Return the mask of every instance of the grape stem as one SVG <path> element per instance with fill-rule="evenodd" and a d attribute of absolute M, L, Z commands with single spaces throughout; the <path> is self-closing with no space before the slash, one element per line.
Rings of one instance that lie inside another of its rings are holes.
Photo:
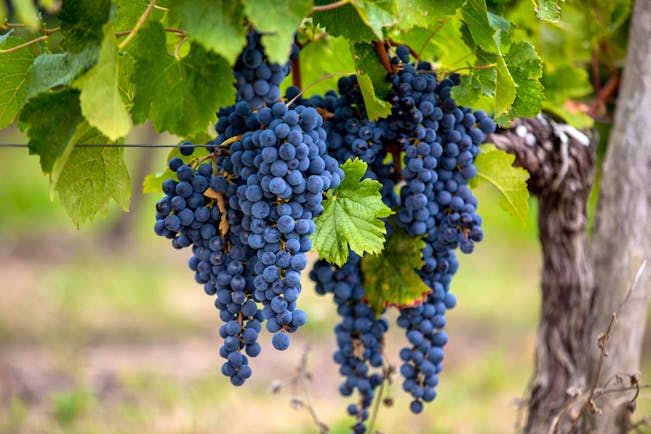
<path fill-rule="evenodd" d="M 4 21 L 1 26 L 0 24 L 0 29 L 5 29 L 19 27 L 25 27 L 25 24 L 23 23 L 11 23 L 7 21 Z"/>
<path fill-rule="evenodd" d="M 181 47 L 184 43 L 188 41 L 188 37 L 186 36 L 184 37 L 183 37 L 175 47 L 174 56 L 178 61 L 179 59 L 179 52 Z"/>
<path fill-rule="evenodd" d="M 289 108 L 298 98 L 302 96 L 304 92 L 319 83 L 325 80 L 338 76 L 342 76 L 354 74 L 349 72 L 345 73 L 335 73 L 325 74 L 313 82 L 303 89 L 293 98 L 286 103 L 286 106 Z"/>
<path fill-rule="evenodd" d="M 164 28 L 163 30 L 166 32 L 173 33 L 177 34 L 180 37 L 185 37 L 187 36 L 185 32 L 181 29 L 175 28 Z M 114 33 L 116 37 L 124 36 L 129 34 L 133 32 L 134 30 L 132 29 L 130 30 L 120 31 Z"/>
<path fill-rule="evenodd" d="M 193 165 L 198 166 L 203 162 L 216 156 L 225 154 L 229 152 L 229 145 L 242 139 L 242 135 L 238 135 L 230 138 L 222 142 L 217 146 L 216 145 L 214 151 L 204 156 L 197 159 Z"/>
<path fill-rule="evenodd" d="M 390 147 L 390 151 L 392 155 L 393 169 L 393 181 L 397 184 L 404 179 L 403 177 L 400 156 L 400 151 L 399 146 L 395 145 Z"/>
<path fill-rule="evenodd" d="M 488 69 L 496 67 L 497 66 L 496 62 L 491 64 L 470 66 L 460 67 L 450 71 L 444 71 L 447 77 L 448 76 L 457 72 L 464 70 L 475 70 Z"/>
<path fill-rule="evenodd" d="M 51 34 L 60 31 L 60 26 L 55 28 L 42 30 L 45 34 L 39 37 L 26 42 L 17 46 L 6 49 L 0 50 L 0 54 L 6 54 L 17 51 L 21 49 L 29 46 L 41 41 L 47 40 Z M 13 25 L 16 26 L 18 25 Z"/>
<path fill-rule="evenodd" d="M 375 402 L 370 421 L 368 433 L 374 433 L 374 427 L 379 410 L 380 402 L 382 401 L 382 397 L 384 392 L 385 382 L 389 381 L 390 375 L 390 370 L 383 366 L 383 380 L 381 384 L 380 383 L 380 388 L 378 394 L 375 398 Z"/>
<path fill-rule="evenodd" d="M 298 54 L 295 58 L 291 59 L 291 64 L 292 84 L 301 90 L 302 87 L 302 78 L 301 74 L 300 55 L 300 49 Z"/>
<path fill-rule="evenodd" d="M 615 94 L 619 86 L 620 81 L 621 77 L 620 74 L 616 74 L 609 78 L 609 79 L 599 92 L 596 92 L 596 95 L 590 106 L 588 113 L 590 116 L 595 117 L 605 105 L 606 101 Z"/>
<path fill-rule="evenodd" d="M 330 10 L 335 9 L 339 7 L 341 7 L 351 2 L 350 0 L 341 0 L 330 4 L 322 5 L 315 5 L 312 10 L 315 12 L 321 12 Z"/>
<path fill-rule="evenodd" d="M 380 40 L 381 41 L 372 41 L 381 62 L 386 71 L 390 74 L 393 73 L 393 69 L 391 65 L 389 57 L 384 44 L 384 41 Z"/>
<path fill-rule="evenodd" d="M 425 49 L 430 42 L 431 40 L 442 27 L 450 21 L 450 18 L 449 18 L 439 22 L 439 23 L 431 32 L 421 46 L 417 54 L 417 59 L 420 59 Z"/>
<path fill-rule="evenodd" d="M 159 0 L 152 0 L 149 4 L 146 9 L 143 13 L 134 27 L 133 31 L 129 33 L 126 39 L 119 44 L 118 49 L 123 50 L 126 46 L 133 38 L 140 29 L 141 29 L 149 15 L 156 5 Z"/>

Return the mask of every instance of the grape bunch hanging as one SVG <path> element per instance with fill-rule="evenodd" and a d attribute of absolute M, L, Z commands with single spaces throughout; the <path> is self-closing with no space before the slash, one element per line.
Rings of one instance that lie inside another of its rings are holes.
<path fill-rule="evenodd" d="M 473 163 L 485 138 L 496 126 L 486 113 L 458 106 L 451 96 L 451 88 L 459 83 L 456 74 L 438 81 L 429 62 L 412 63 L 408 47 L 398 46 L 391 61 L 395 72 L 387 76 L 392 86 L 387 101 L 393 105 L 389 117 L 369 121 L 356 75 L 340 78 L 337 90 L 303 99 L 298 88 L 289 87 L 282 99 L 280 85 L 291 67 L 269 62 L 259 32 L 249 31 L 245 48 L 234 65 L 236 104 L 218 111 L 217 138 L 209 144 L 210 155 L 192 159 L 188 165 L 180 158 L 172 158 L 167 164 L 175 176 L 163 182 L 164 197 L 156 205 L 155 234 L 171 239 L 173 248 L 193 248 L 188 267 L 195 272 L 195 279 L 214 300 L 222 322 L 220 355 L 224 360 L 221 370 L 235 386 L 243 385 L 252 373 L 247 360 L 262 352 L 257 340 L 264 326 L 272 335 L 273 348 L 284 351 L 290 344 L 290 335 L 306 322 L 306 313 L 296 307 L 301 291 L 301 274 L 308 265 L 306 253 L 311 250 L 316 218 L 323 213 L 325 192 L 338 186 L 345 175 L 339 165 L 354 157 L 366 162 L 368 168 L 365 177 L 380 181 L 383 202 L 396 213 L 385 221 L 388 238 L 399 230 L 424 240 L 423 267 L 415 272 L 432 291 L 418 304 L 400 307 L 397 325 L 405 331 L 406 341 L 399 354 L 403 390 L 411 396 L 410 411 L 420 414 L 424 403 L 434 400 L 443 358 L 443 348 L 447 342 L 445 312 L 457 304 L 449 284 L 459 266 L 454 250 L 470 253 L 483 236 L 476 200 L 467 184 L 478 173 Z M 370 407 L 388 372 L 383 355 L 384 339 L 390 323 L 367 302 L 360 256 L 351 251 L 345 264 L 337 267 L 320 258 L 309 273 L 319 295 L 331 294 L 341 321 L 334 328 L 337 346 L 334 359 L 344 380 L 338 389 L 343 396 L 359 396 L 346 410 L 356 418 L 352 431 L 365 433 Z M 190 142 L 180 146 L 182 155 L 192 155 L 194 148 Z M 298 55 L 298 46 L 292 46 L 292 58 Z"/>

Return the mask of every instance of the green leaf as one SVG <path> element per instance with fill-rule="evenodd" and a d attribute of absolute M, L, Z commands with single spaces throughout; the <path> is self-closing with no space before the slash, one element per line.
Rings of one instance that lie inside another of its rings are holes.
<path fill-rule="evenodd" d="M 30 154 L 39 154 L 42 169 L 44 173 L 50 173 L 56 161 L 62 155 L 74 136 L 78 125 L 83 120 L 79 103 L 79 91 L 71 89 L 56 93 L 43 93 L 31 99 L 22 109 L 19 116 L 19 124 L 21 128 L 29 137 L 28 145 Z"/>
<path fill-rule="evenodd" d="M 111 140 L 116 140 L 127 135 L 131 128 L 131 121 L 120 92 L 119 85 L 119 71 L 122 63 L 112 25 L 106 25 L 105 34 L 101 47 L 97 64 L 75 81 L 74 86 L 81 91 L 80 100 L 82 113 L 91 126 L 95 127 Z"/>
<path fill-rule="evenodd" d="M 495 115 L 498 116 L 507 112 L 515 100 L 517 95 L 516 85 L 502 56 L 498 56 L 497 60 L 495 94 Z"/>
<path fill-rule="evenodd" d="M 123 149 L 112 147 L 82 148 L 75 147 L 70 154 L 62 168 L 56 186 L 61 201 L 73 222 L 77 227 L 81 224 L 92 219 L 99 212 L 106 215 L 110 201 L 114 200 L 122 210 L 128 211 L 131 193 L 129 175 L 123 159 Z M 98 131 L 90 129 L 88 133 L 81 136 L 80 141 L 88 142 L 84 136 L 96 136 Z"/>
<path fill-rule="evenodd" d="M 528 196 L 527 181 L 530 175 L 525 169 L 513 166 L 515 156 L 504 151 L 498 150 L 493 144 L 481 145 L 481 151 L 475 160 L 478 173 L 476 178 L 471 181 L 473 188 L 486 183 L 490 184 L 500 192 L 499 206 L 512 216 L 524 227 L 526 223 L 528 210 Z"/>
<path fill-rule="evenodd" d="M 512 45 L 508 53 L 504 58 L 509 72 L 517 87 L 517 93 L 512 105 L 506 115 L 496 118 L 496 122 L 501 125 L 506 124 L 508 120 L 517 117 L 531 117 L 535 116 L 539 113 L 545 98 L 543 86 L 540 82 L 542 74 L 542 61 L 531 44 L 527 42 L 519 42 Z"/>
<path fill-rule="evenodd" d="M 246 42 L 246 29 L 243 24 L 244 20 L 244 12 L 241 0 L 171 0 L 170 5 L 170 13 L 173 18 L 182 22 L 183 29 L 187 32 L 190 38 L 200 43 L 206 48 L 220 54 L 233 64 Z"/>
<path fill-rule="evenodd" d="M 428 27 L 414 27 L 408 30 L 400 32 L 396 30 L 390 33 L 391 39 L 403 44 L 408 45 L 421 54 L 421 60 L 430 61 L 442 66 L 439 70 L 451 69 L 468 66 L 468 61 L 472 59 L 473 50 L 465 43 L 460 30 L 461 24 L 459 17 L 455 16 L 449 18 L 445 21 L 439 20 L 432 21 Z M 456 42 L 453 45 L 448 42 L 452 40 Z"/>
<path fill-rule="evenodd" d="M 378 181 L 369 179 L 360 180 L 364 175 L 367 169 L 367 164 L 357 158 L 345 162 L 342 166 L 345 176 L 341 183 L 338 187 L 327 192 L 327 198 L 323 205 L 324 209 L 323 214 L 315 220 L 316 229 L 312 237 L 315 249 L 319 252 L 319 256 L 329 262 L 342 266 L 346 261 L 350 249 L 361 256 L 366 252 L 373 253 L 379 253 L 383 248 L 386 230 L 384 222 L 379 219 L 390 216 L 393 212 L 383 203 L 379 190 L 382 186 Z"/>
<path fill-rule="evenodd" d="M 16 51 L 0 55 L 0 129 L 4 128 L 13 122 L 24 102 L 25 86 L 28 71 L 31 64 L 34 59 L 34 55 L 30 52 L 28 46 Z M 11 48 L 19 45 L 25 42 L 21 38 L 10 36 L 0 44 L 0 48 L 5 49 Z"/>
<path fill-rule="evenodd" d="M 372 44 L 362 42 L 353 44 L 350 47 L 355 65 L 356 69 L 358 75 L 365 74 L 371 79 L 375 95 L 377 95 L 381 98 L 385 98 L 390 91 L 392 87 L 391 83 L 386 79 L 387 73 L 380 60 L 376 50 Z"/>
<path fill-rule="evenodd" d="M 313 41 L 303 47 L 300 53 L 301 71 L 304 85 L 311 84 L 322 78 L 324 73 L 344 73 L 353 74 L 355 69 L 354 63 L 351 56 L 343 55 L 349 48 L 349 43 L 342 37 L 334 38 L 328 37 Z M 340 76 L 336 76 L 329 79 L 320 81 L 316 85 L 305 88 L 310 95 L 323 95 L 326 91 L 337 88 L 337 82 Z"/>
<path fill-rule="evenodd" d="M 495 33 L 495 29 L 490 24 L 488 17 L 488 13 L 485 0 L 467 0 L 462 9 L 462 18 L 467 27 L 472 38 L 475 44 L 485 51 L 491 53 L 496 53 L 498 49 L 496 41 L 494 37 Z"/>
<path fill-rule="evenodd" d="M 377 312 L 382 312 L 387 306 L 410 307 L 422 303 L 431 290 L 422 280 L 416 271 L 423 267 L 422 249 L 426 246 L 421 237 L 412 237 L 401 228 L 394 227 L 394 231 L 387 241 L 384 251 L 378 255 L 368 255 L 362 258 L 361 266 L 364 277 L 364 286 L 368 304 Z"/>
<path fill-rule="evenodd" d="M 295 31 L 305 16 L 309 15 L 312 9 L 312 0 L 245 0 L 245 13 L 259 31 L 272 34 L 264 36 L 263 41 L 267 55 L 272 62 L 283 64 L 288 60 Z"/>
<path fill-rule="evenodd" d="M 29 70 L 27 80 L 25 87 L 25 100 L 28 100 L 42 92 L 48 91 L 63 86 L 67 86 L 71 84 L 75 78 L 91 67 L 96 63 L 99 50 L 98 46 L 91 46 L 77 53 L 40 54 L 34 61 Z"/>
<path fill-rule="evenodd" d="M 192 44 L 190 52 L 185 58 L 178 59 L 167 53 L 164 31 L 160 23 L 149 22 L 143 26 L 137 35 L 127 48 L 136 59 L 134 78 L 136 92 L 132 116 L 135 123 L 143 123 L 149 116 L 158 132 L 164 130 L 185 137 L 207 130 L 208 126 L 216 120 L 216 112 L 220 106 L 231 105 L 234 100 L 234 94 L 232 72 L 226 60 L 220 56 L 207 51 L 198 44 Z"/>
<path fill-rule="evenodd" d="M 372 120 L 388 116 L 391 112 L 391 104 L 383 100 L 391 89 L 391 84 L 386 79 L 386 72 L 379 59 L 376 51 L 373 45 L 364 42 L 351 45 L 351 50 L 357 71 L 357 77 L 364 100 L 368 118 Z"/>
<path fill-rule="evenodd" d="M 382 117 L 388 117 L 391 113 L 392 105 L 376 96 L 371 79 L 365 74 L 359 74 L 357 77 L 363 97 L 368 119 L 371 120 L 375 120 Z"/>
<path fill-rule="evenodd" d="M 40 21 L 37 8 L 32 0 L 12 0 L 11 4 L 12 4 L 15 9 L 16 16 L 20 22 L 24 24 L 29 28 L 34 31 L 38 30 L 40 26 Z"/>
<path fill-rule="evenodd" d="M 591 117 L 581 111 L 571 110 L 566 107 L 566 103 L 573 99 L 580 98 L 590 95 L 593 91 L 588 74 L 586 70 L 572 65 L 564 65 L 550 72 L 546 67 L 543 71 L 541 82 L 544 88 L 546 99 L 543 103 L 543 107 L 546 111 L 551 112 L 573 126 L 579 129 L 583 129 L 591 127 L 594 123 Z"/>
<path fill-rule="evenodd" d="M 464 0 L 395 0 L 395 6 L 396 16 L 400 30 L 406 30 L 416 26 L 425 27 L 430 26 L 432 22 L 455 14 L 458 8 L 463 5 Z"/>
<path fill-rule="evenodd" d="M 0 22 L 4 22 L 6 17 L 7 18 L 8 18 L 5 3 L 3 0 L 1 3 L 0 1 Z M 1 40 L 3 38 L 1 37 L 0 37 Z"/>
<path fill-rule="evenodd" d="M 112 19 L 115 29 L 122 31 L 124 30 L 133 29 L 151 2 L 151 0 L 111 0 L 115 11 L 114 18 Z M 154 7 L 149 14 L 146 21 L 161 21 L 166 16 L 167 12 Z M 170 0 L 160 0 L 155 4 L 158 6 L 170 8 Z M 126 37 L 125 34 L 122 38 Z"/>
<path fill-rule="evenodd" d="M 547 101 L 553 103 L 562 104 L 569 99 L 580 98 L 590 95 L 593 91 L 588 74 L 586 70 L 572 65 L 564 65 L 552 71 L 547 68 L 544 69 L 541 81 L 544 87 Z"/>
<path fill-rule="evenodd" d="M 459 85 L 452 88 L 452 96 L 457 104 L 468 107 L 477 107 L 479 100 L 483 97 L 495 97 L 498 67 L 480 68 L 471 69 L 469 74 L 462 76 Z M 495 64 L 496 66 L 498 54 L 487 53 L 478 48 L 476 63 L 485 66 Z"/>
<path fill-rule="evenodd" d="M 165 169 L 159 172 L 149 174 L 144 179 L 142 185 L 142 190 L 143 194 L 156 193 L 162 193 L 162 184 L 167 179 L 176 179 L 176 174 L 170 170 L 166 163 Z M 208 152 L 205 147 L 197 147 L 192 155 L 186 156 L 181 154 L 179 148 L 173 148 L 169 153 L 167 157 L 166 162 L 176 157 L 181 158 L 186 164 L 199 157 L 206 155 Z"/>
<path fill-rule="evenodd" d="M 534 0 L 535 11 L 537 18 L 541 20 L 550 22 L 555 23 L 560 21 L 561 13 L 560 0 Z"/>
<path fill-rule="evenodd" d="M 72 52 L 77 52 L 81 51 L 89 46 L 101 44 L 103 37 L 103 26 L 108 20 L 111 7 L 111 0 L 67 0 L 62 3 L 62 7 L 59 13 L 59 18 L 61 22 L 61 32 L 64 37 L 62 44 L 63 47 Z"/>
<path fill-rule="evenodd" d="M 396 23 L 396 19 L 394 16 L 394 4 L 393 0 L 356 0 L 351 3 L 364 23 L 373 30 L 378 39 L 381 39 L 383 34 L 383 28 L 391 26 Z"/>
<path fill-rule="evenodd" d="M 368 26 L 360 16 L 357 10 L 350 4 L 349 4 L 329 10 L 314 13 L 313 17 L 315 22 L 326 29 L 329 34 L 334 37 L 341 36 L 345 37 L 349 42 L 369 42 L 379 39 L 372 29 Z M 333 2 L 330 0 L 315 0 L 315 5 L 326 5 Z"/>

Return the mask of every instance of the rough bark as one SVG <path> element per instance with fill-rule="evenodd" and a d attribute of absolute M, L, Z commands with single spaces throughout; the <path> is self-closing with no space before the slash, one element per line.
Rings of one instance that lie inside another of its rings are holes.
<path fill-rule="evenodd" d="M 612 313 L 617 311 L 617 320 L 614 324 L 607 346 L 608 353 L 598 379 L 600 388 L 617 374 L 627 375 L 638 372 L 651 282 L 651 263 L 647 264 L 636 287 L 629 293 L 634 277 L 644 260 L 651 261 L 651 137 L 649 133 L 651 126 L 651 4 L 646 0 L 638 0 L 634 6 L 629 41 L 629 47 L 615 113 L 615 121 L 604 162 L 599 201 L 591 246 L 591 253 L 595 279 L 595 287 L 590 323 L 591 337 L 589 349 L 590 379 L 596 378 L 600 355 L 596 342 L 599 336 L 607 329 Z M 594 401 L 603 414 L 590 414 L 584 432 L 613 434 L 627 432 L 630 426 L 633 407 L 628 405 L 633 392 L 625 394 L 610 394 Z"/>
<path fill-rule="evenodd" d="M 584 389 L 586 382 L 587 364 L 585 353 L 587 330 L 586 328 L 592 287 L 592 275 L 585 246 L 586 240 L 587 202 L 593 179 L 593 148 L 587 138 L 577 131 L 554 122 L 551 118 L 542 115 L 536 118 L 517 120 L 509 130 L 500 131 L 491 138 L 497 147 L 517 155 L 515 163 L 530 172 L 529 189 L 539 200 L 538 227 L 543 256 L 542 285 L 542 310 L 537 334 L 535 373 L 532 379 L 525 432 L 530 433 L 567 432 L 572 416 L 566 413 L 568 398 Z"/>

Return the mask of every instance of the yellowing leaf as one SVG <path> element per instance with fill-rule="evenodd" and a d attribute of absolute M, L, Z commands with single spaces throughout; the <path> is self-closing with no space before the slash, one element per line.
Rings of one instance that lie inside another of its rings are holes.
<path fill-rule="evenodd" d="M 394 226 L 394 231 L 386 243 L 385 249 L 378 255 L 368 255 L 362 258 L 361 265 L 364 278 L 364 285 L 368 304 L 378 312 L 382 312 L 387 306 L 406 307 L 421 303 L 431 291 L 416 272 L 423 266 L 422 249 L 426 246 L 421 237 L 411 237 L 407 232 L 400 228 Z"/>
<path fill-rule="evenodd" d="M 477 177 L 472 181 L 473 187 L 486 183 L 490 184 L 499 191 L 500 195 L 499 206 L 512 216 L 524 227 L 526 224 L 528 209 L 528 196 L 527 181 L 530 175 L 525 169 L 513 166 L 515 156 L 504 151 L 499 150 L 491 144 L 481 146 L 481 152 L 476 158 L 475 162 L 478 172 Z"/>

